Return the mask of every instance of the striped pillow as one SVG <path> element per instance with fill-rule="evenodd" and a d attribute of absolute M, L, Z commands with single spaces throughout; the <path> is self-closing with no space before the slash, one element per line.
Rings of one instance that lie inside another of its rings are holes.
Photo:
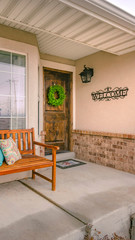
<path fill-rule="evenodd" d="M 0 147 L 2 150 L 3 154 L 5 158 L 5 160 L 8 165 L 12 165 L 13 164 L 18 160 L 22 158 L 20 153 L 18 149 L 16 144 L 12 138 L 11 137 L 7 139 L 4 139 L 0 140 Z"/>

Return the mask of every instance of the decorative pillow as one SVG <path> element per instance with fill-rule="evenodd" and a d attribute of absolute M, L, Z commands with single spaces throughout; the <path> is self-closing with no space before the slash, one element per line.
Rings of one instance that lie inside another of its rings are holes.
<path fill-rule="evenodd" d="M 16 144 L 12 138 L 10 136 L 10 138 L 2 140 L 0 140 L 0 147 L 2 150 L 3 154 L 5 158 L 6 163 L 9 165 L 13 164 L 18 160 L 22 158 L 20 153 L 18 149 Z"/>
<path fill-rule="evenodd" d="M 2 166 L 4 160 L 4 156 L 2 150 L 0 148 L 0 166 Z"/>

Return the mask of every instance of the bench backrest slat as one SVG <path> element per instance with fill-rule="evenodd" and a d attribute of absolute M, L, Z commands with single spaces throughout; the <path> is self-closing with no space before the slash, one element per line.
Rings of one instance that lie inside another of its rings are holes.
<path fill-rule="evenodd" d="M 12 136 L 13 140 L 16 141 L 15 133 L 13 133 Z"/>
<path fill-rule="evenodd" d="M 33 146 L 32 147 L 34 155 L 35 155 L 35 146 L 33 142 L 35 141 L 35 132 L 33 130 L 32 138 L 32 142 Z"/>
<path fill-rule="evenodd" d="M 30 139 L 30 133 L 28 131 L 28 149 L 30 149 L 31 142 Z"/>
<path fill-rule="evenodd" d="M 4 139 L 4 134 L 1 134 L 1 139 Z"/>
<path fill-rule="evenodd" d="M 13 139 L 16 143 L 20 152 L 22 155 L 25 154 L 35 154 L 35 148 L 33 142 L 35 140 L 34 133 L 34 128 L 30 128 L 32 129 L 22 129 L 6 130 L 0 130 L 0 139 L 6 139 L 10 137 L 14 138 Z"/>
<path fill-rule="evenodd" d="M 18 135 L 18 146 L 20 152 L 21 150 L 21 138 L 20 133 L 16 134 Z"/>
<path fill-rule="evenodd" d="M 7 132 L 7 138 L 11 137 L 10 136 L 9 132 L 8 134 Z"/>
<path fill-rule="evenodd" d="M 23 150 L 26 151 L 26 136 L 24 132 L 23 135 Z"/>

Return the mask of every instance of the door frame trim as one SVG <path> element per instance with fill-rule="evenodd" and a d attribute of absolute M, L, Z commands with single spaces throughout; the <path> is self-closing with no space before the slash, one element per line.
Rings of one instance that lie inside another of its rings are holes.
<path fill-rule="evenodd" d="M 44 127 L 45 111 L 45 87 L 44 74 L 44 70 L 57 71 L 57 72 L 66 73 L 70 75 L 70 109 L 69 107 L 70 111 L 69 127 L 69 150 L 72 151 L 73 149 L 72 133 L 73 129 L 73 72 L 71 71 L 58 69 L 56 68 L 47 67 L 43 67 L 43 129 Z"/>

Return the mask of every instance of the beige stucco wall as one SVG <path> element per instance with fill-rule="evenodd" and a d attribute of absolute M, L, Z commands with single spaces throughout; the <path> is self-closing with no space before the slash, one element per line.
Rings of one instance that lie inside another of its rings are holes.
<path fill-rule="evenodd" d="M 99 52 L 92 55 L 81 59 L 76 62 L 76 122 L 75 127 L 76 129 L 85 130 L 105 132 L 122 133 L 128 133 L 135 134 L 135 71 L 135 52 L 121 56 L 118 56 L 103 52 Z M 103 90 L 107 87 L 112 87 L 112 89 L 116 87 L 129 87 L 128 95 L 123 99 L 114 100 L 108 101 L 96 101 L 96 102 L 92 100 L 91 93 L 99 90 Z M 84 64 L 88 67 L 94 68 L 94 75 L 91 82 L 86 84 L 82 83 L 79 74 L 83 69 Z"/>
<path fill-rule="evenodd" d="M 38 114 L 38 108 L 37 104 L 38 92 L 38 71 L 39 59 L 39 55 L 37 47 L 24 43 L 22 43 L 15 41 L 3 38 L 0 38 L 0 45 L 2 50 L 15 52 L 23 54 L 26 54 L 27 60 L 27 83 L 26 87 L 27 95 L 26 93 L 27 98 L 27 102 L 26 106 L 27 110 L 27 128 L 29 128 L 34 127 L 36 132 L 36 139 L 37 137 Z"/>

